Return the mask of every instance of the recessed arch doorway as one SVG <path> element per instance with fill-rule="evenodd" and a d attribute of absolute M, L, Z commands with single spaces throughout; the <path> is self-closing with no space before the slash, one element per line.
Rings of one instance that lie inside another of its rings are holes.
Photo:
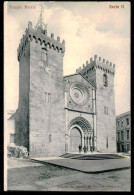
<path fill-rule="evenodd" d="M 81 127 L 77 125 L 73 125 L 73 127 L 72 125 L 69 131 L 69 151 L 72 152 L 78 152 L 79 150 L 79 145 L 81 145 L 82 147 L 83 143 L 83 139 L 82 141 L 83 135 L 83 133 Z"/>
<path fill-rule="evenodd" d="M 88 151 L 90 151 L 91 146 L 93 143 L 92 144 L 93 133 L 92 128 L 90 124 L 85 118 L 81 117 L 77 117 L 73 119 L 69 124 L 69 128 L 68 135 L 69 136 L 68 143 L 68 152 L 79 152 L 79 145 L 81 145 L 82 149 L 83 152 L 83 147 L 86 146 Z"/>

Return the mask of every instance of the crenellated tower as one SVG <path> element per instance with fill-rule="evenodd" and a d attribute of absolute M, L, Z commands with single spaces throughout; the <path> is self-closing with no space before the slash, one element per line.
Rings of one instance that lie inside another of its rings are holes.
<path fill-rule="evenodd" d="M 53 32 L 50 37 L 47 34 L 47 25 L 42 24 L 42 18 L 41 16 L 35 28 L 32 27 L 32 22 L 28 22 L 28 27 L 25 32 L 23 36 L 19 45 L 18 51 L 19 71 L 19 99 L 18 114 L 16 120 L 16 141 L 18 145 L 22 145 L 28 148 L 31 157 L 57 156 L 65 152 L 65 126 L 64 105 L 64 98 L 63 75 L 63 59 L 65 51 L 65 43 L 64 39 L 61 43 L 59 35 L 55 40 Z"/>
<path fill-rule="evenodd" d="M 23 35 L 18 48 L 17 53 L 19 64 L 19 102 L 18 109 L 15 115 L 16 145 L 26 146 L 31 157 L 44 157 L 59 156 L 70 150 L 74 151 L 78 151 L 78 140 L 82 147 L 87 145 L 89 151 L 96 150 L 100 152 L 116 152 L 116 140 L 115 117 L 114 85 L 115 64 L 95 55 L 94 58 L 90 58 L 90 62 L 87 61 L 83 66 L 76 70 L 77 74 L 69 75 L 65 77 L 63 83 L 63 60 L 65 52 L 65 41 L 60 41 L 59 35 L 55 40 L 53 32 L 49 37 L 47 33 L 47 25 L 43 21 L 43 10 L 41 6 L 40 16 L 36 26 L 34 28 L 31 21 L 28 23 L 28 27 Z"/>
<path fill-rule="evenodd" d="M 96 55 L 94 55 L 94 59 L 90 57 L 90 62 L 86 61 L 86 64 L 83 64 L 83 68 L 80 67 L 80 68 L 76 70 L 76 72 L 81 74 L 84 78 L 92 83 L 96 88 L 96 114 L 95 112 L 96 118 L 96 135 L 95 139 L 97 144 L 97 151 L 104 152 L 116 152 L 116 137 L 115 116 L 115 104 L 114 85 L 115 65 L 107 60 L 103 59 L 100 57 Z"/>

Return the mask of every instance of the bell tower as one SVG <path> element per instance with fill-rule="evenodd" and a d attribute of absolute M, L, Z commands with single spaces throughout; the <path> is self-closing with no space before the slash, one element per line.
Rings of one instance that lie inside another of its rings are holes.
<path fill-rule="evenodd" d="M 17 133 L 16 132 L 17 142 L 18 145 L 23 145 L 28 148 L 30 153 L 30 157 L 37 157 L 58 156 L 65 153 L 65 132 L 64 99 L 63 74 L 63 59 L 65 51 L 65 43 L 64 39 L 61 43 L 59 35 L 55 40 L 52 32 L 50 38 L 47 34 L 47 25 L 43 21 L 43 10 L 41 6 L 40 16 L 37 24 L 34 29 L 31 22 L 28 23 L 28 27 L 25 32 L 22 38 L 18 49 L 19 73 L 19 102 L 18 113 L 16 121 Z"/>
<path fill-rule="evenodd" d="M 95 113 L 96 117 L 96 137 L 93 138 L 96 139 L 97 149 L 96 147 L 97 151 L 102 152 L 116 152 L 116 136 L 115 115 L 115 104 L 114 85 L 115 65 L 108 61 L 96 55 L 94 55 L 94 59 L 90 57 L 90 62 L 86 61 L 86 64 L 83 64 L 83 68 L 81 70 L 81 67 L 75 71 L 78 73 L 79 72 L 84 78 L 92 83 L 96 88 L 96 95 L 95 99 L 96 103 L 96 109 Z"/>

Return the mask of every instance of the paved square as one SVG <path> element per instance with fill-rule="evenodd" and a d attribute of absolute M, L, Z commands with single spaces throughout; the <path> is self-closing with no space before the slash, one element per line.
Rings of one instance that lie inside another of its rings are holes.
<path fill-rule="evenodd" d="M 31 161 L 32 160 L 13 159 L 9 159 L 8 162 L 8 183 L 7 190 L 22 191 L 130 191 L 130 169 L 121 170 L 102 173 L 98 173 L 92 174 L 88 173 L 84 173 L 66 168 L 48 164 L 45 161 L 44 164 L 43 164 Z M 24 166 L 25 163 L 25 168 Z"/>

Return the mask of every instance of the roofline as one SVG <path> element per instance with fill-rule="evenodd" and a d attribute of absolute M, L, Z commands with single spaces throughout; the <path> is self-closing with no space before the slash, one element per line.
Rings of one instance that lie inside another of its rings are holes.
<path fill-rule="evenodd" d="M 73 73 L 75 74 L 71 74 L 69 75 L 63 76 L 63 78 L 71 76 L 78 75 L 78 73 Z"/>
<path fill-rule="evenodd" d="M 15 110 L 10 110 L 6 113 L 9 114 L 13 114 L 17 111 Z"/>
<path fill-rule="evenodd" d="M 15 116 L 18 110 L 18 109 L 14 112 L 16 113 L 14 113 L 6 120 L 10 120 L 14 119 Z"/>
<path fill-rule="evenodd" d="M 130 111 L 126 111 L 128 112 L 125 112 L 121 114 L 116 116 L 116 118 L 122 117 L 126 115 L 130 114 Z"/>
<path fill-rule="evenodd" d="M 79 73 L 83 78 L 87 81 L 95 88 L 96 88 L 92 83 L 85 78 L 84 77 L 83 75 Z"/>
<path fill-rule="evenodd" d="M 76 75 L 80 75 L 88 82 L 95 88 L 96 88 L 92 83 L 85 78 L 84 77 L 82 74 L 78 73 L 74 73 L 74 74 L 67 75 L 63 77 L 63 78 Z"/>

